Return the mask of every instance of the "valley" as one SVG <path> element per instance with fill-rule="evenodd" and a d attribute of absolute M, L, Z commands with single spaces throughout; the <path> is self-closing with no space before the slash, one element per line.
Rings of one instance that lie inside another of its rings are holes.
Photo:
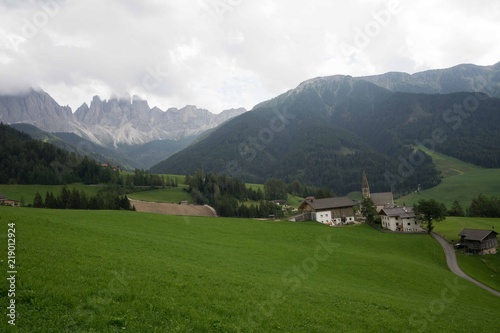
<path fill-rule="evenodd" d="M 0 331 L 25 332 L 152 332 L 440 332 L 497 331 L 500 299 L 449 271 L 441 245 L 417 225 L 410 233 L 381 230 L 381 223 L 356 213 L 363 206 L 361 187 L 374 195 L 389 192 L 406 216 L 423 199 L 452 206 L 455 201 L 465 210 L 481 194 L 495 202 L 500 196 L 499 100 L 498 79 L 500 68 L 498 64 L 490 66 L 465 65 L 414 74 L 394 73 L 365 77 L 333 76 L 310 79 L 287 92 L 256 105 L 251 111 L 232 109 L 216 114 L 191 106 L 163 111 L 138 98 L 103 100 L 97 96 L 74 112 L 58 104 L 48 93 L 33 89 L 24 95 L 0 96 L 0 121 L 14 126 L 0 125 L 0 200 L 11 199 L 21 207 L 0 206 L 0 241 L 16 237 L 15 252 L 4 245 L 0 249 L 2 267 L 7 267 L 7 259 L 16 254 L 16 280 L 0 282 L 0 293 L 15 301 L 16 327 L 2 320 Z M 500 290 L 500 254 L 470 255 L 457 249 L 458 264 L 465 273 L 496 290 Z M 500 217 L 486 218 L 476 215 L 436 218 L 433 230 L 454 245 L 464 227 L 500 231 Z M 291 222 L 306 199 L 310 207 L 347 195 L 345 206 L 320 208 L 309 215 L 327 212 L 332 225 L 334 209 L 352 214 L 352 220 L 337 216 L 342 222 L 333 227 L 313 221 Z"/>

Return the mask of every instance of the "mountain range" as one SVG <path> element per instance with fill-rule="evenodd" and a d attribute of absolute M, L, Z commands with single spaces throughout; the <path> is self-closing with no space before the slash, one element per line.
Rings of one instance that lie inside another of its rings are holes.
<path fill-rule="evenodd" d="M 59 105 L 48 93 L 31 89 L 26 93 L 18 95 L 0 96 L 0 122 L 8 124 L 30 124 L 43 131 L 53 134 L 71 145 L 83 145 L 101 159 L 108 159 L 129 168 L 137 167 L 146 168 L 164 159 L 174 152 L 190 144 L 197 136 L 242 113 L 247 112 L 244 108 L 225 110 L 218 114 L 213 114 L 206 110 L 189 105 L 181 109 L 173 108 L 163 111 L 156 107 L 150 108 L 147 102 L 135 97 L 131 100 L 116 99 L 102 100 L 96 95 L 88 106 L 85 102 L 73 113 L 70 107 Z M 42 135 L 36 131 L 27 127 L 17 127 L 27 130 L 39 138 L 43 136 L 46 140 L 61 144 L 54 136 Z"/>
<path fill-rule="evenodd" d="M 438 185 L 441 178 L 429 155 L 419 149 L 423 146 L 483 167 L 500 167 L 500 130 L 500 63 L 490 66 L 465 64 L 446 69 L 433 70 L 412 74 L 392 72 L 380 75 L 357 77 L 338 75 L 311 79 L 276 97 L 258 104 L 249 113 L 244 109 L 232 109 L 216 114 L 191 106 L 163 111 L 139 99 L 126 100 L 93 98 L 89 106 L 85 103 L 74 112 L 68 107 L 61 106 L 45 92 L 32 90 L 25 94 L 14 96 L 0 96 L 0 122 L 12 124 L 35 137 L 58 144 L 66 149 L 131 168 L 151 168 L 151 172 L 186 174 L 202 169 L 208 172 L 227 173 L 249 182 L 262 182 L 272 177 L 330 189 L 340 195 L 359 190 L 362 171 L 366 171 L 373 191 L 393 191 L 401 194 Z"/>
<path fill-rule="evenodd" d="M 191 145 L 151 168 L 152 172 L 188 173 L 201 169 L 232 174 L 250 182 L 261 182 L 271 177 L 329 188 L 340 194 L 359 191 L 362 171 L 366 171 L 370 181 L 370 187 L 376 191 L 390 190 L 401 193 L 434 186 L 440 182 L 440 176 L 429 156 L 417 148 L 423 146 L 484 167 L 500 167 L 500 132 L 497 125 L 500 121 L 500 63 L 491 66 L 459 65 L 448 69 L 434 70 L 414 74 L 390 73 L 375 76 L 355 77 L 338 75 L 307 80 L 294 89 L 255 106 L 251 111 L 234 118 L 215 129 L 203 139 Z"/>

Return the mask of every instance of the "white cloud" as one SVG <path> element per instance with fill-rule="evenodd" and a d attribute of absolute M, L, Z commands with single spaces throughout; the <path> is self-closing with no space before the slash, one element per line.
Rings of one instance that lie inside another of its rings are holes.
<path fill-rule="evenodd" d="M 496 38 L 500 33 L 500 4 L 494 0 L 430 1 L 392 0 L 388 1 L 362 0 L 343 2 L 319 0 L 307 2 L 286 0 L 201 0 L 188 2 L 151 0 L 147 1 L 117 0 L 102 1 L 50 0 L 8 1 L 0 1 L 0 93 L 12 93 L 32 86 L 44 88 L 61 104 L 68 104 L 74 109 L 97 94 L 104 98 L 137 94 L 163 109 L 193 104 L 217 113 L 226 108 L 243 106 L 248 108 L 287 90 L 312 77 L 337 74 L 364 75 L 395 71 L 413 72 L 432 68 L 449 67 L 460 63 L 493 64 L 500 60 L 500 46 Z"/>

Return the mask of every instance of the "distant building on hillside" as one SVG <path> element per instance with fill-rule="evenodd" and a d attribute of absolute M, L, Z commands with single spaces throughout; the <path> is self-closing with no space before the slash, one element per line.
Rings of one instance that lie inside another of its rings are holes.
<path fill-rule="evenodd" d="M 310 220 L 314 220 L 326 224 L 340 225 L 341 224 L 352 223 L 355 221 L 354 216 L 354 211 L 353 207 L 358 204 L 348 197 L 336 197 L 334 198 L 329 198 L 319 199 L 309 198 L 309 200 L 304 200 L 299 207 L 299 211 L 308 216 Z"/>
<path fill-rule="evenodd" d="M 7 199 L 8 200 L 4 200 L 1 204 L 3 205 L 16 207 L 20 207 L 21 204 L 20 201 Z"/>
<path fill-rule="evenodd" d="M 19 207 L 20 205 L 20 201 L 8 199 L 7 196 L 3 195 L 0 194 L 0 205 L 9 206 Z"/>
<path fill-rule="evenodd" d="M 117 172 L 121 171 L 121 167 L 119 165 L 113 166 L 108 162 L 106 163 L 104 163 L 100 164 L 101 167 L 106 168 L 110 168 L 114 171 L 118 171 Z"/>
<path fill-rule="evenodd" d="M 420 223 L 417 219 L 412 207 L 392 207 L 390 208 L 384 208 L 380 210 L 381 222 L 383 228 L 388 229 L 393 231 L 404 232 L 418 232 L 422 230 Z"/>
<path fill-rule="evenodd" d="M 378 213 L 382 208 L 393 207 L 394 205 L 393 193 L 389 192 L 371 193 L 370 190 L 366 174 L 363 170 L 362 177 L 362 196 L 365 198 L 370 197 L 376 207 Z"/>
<path fill-rule="evenodd" d="M 468 229 L 464 229 L 458 234 L 461 238 L 460 242 L 464 247 L 464 251 L 468 253 L 481 254 L 496 254 L 496 248 L 498 245 L 497 235 L 498 233 L 492 230 L 472 229 Z"/>

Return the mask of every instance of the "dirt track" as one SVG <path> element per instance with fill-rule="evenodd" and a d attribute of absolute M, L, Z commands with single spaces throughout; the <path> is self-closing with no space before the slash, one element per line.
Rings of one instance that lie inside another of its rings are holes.
<path fill-rule="evenodd" d="M 217 217 L 216 212 L 210 206 L 180 204 L 164 203 L 149 202 L 129 199 L 130 203 L 135 206 L 135 207 L 138 212 L 148 212 L 169 215 L 196 216 Z"/>

